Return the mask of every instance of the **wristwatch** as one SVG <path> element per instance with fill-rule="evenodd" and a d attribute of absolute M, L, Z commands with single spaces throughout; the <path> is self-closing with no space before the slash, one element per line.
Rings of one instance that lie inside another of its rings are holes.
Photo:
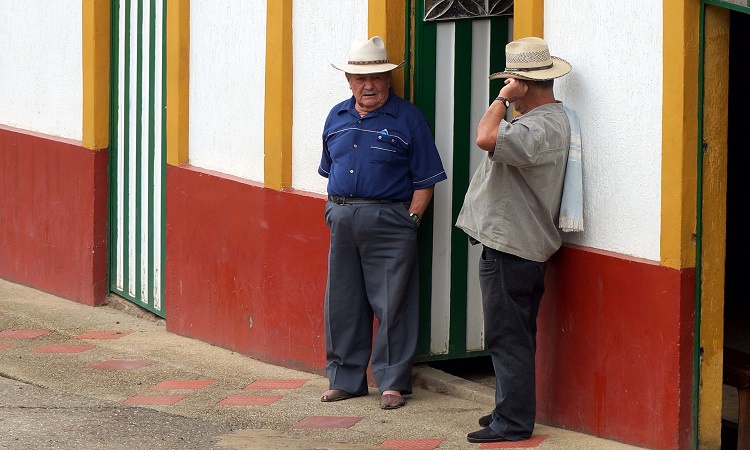
<path fill-rule="evenodd" d="M 510 105 L 510 101 L 507 99 L 501 96 L 499 96 L 495 99 L 500 101 L 505 105 L 506 109 L 509 109 Z"/>
<path fill-rule="evenodd" d="M 413 222 L 418 224 L 419 223 L 421 219 L 419 215 L 415 213 L 409 213 L 409 215 L 411 219 Z"/>

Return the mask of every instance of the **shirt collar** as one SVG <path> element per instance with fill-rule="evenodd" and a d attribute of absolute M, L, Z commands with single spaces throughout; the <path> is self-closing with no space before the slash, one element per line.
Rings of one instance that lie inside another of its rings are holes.
<path fill-rule="evenodd" d="M 537 115 L 543 115 L 552 112 L 563 112 L 563 104 L 558 101 L 557 102 L 541 105 L 529 111 L 524 114 L 514 117 L 510 122 L 514 122 L 521 119 L 525 117 L 529 117 Z"/>

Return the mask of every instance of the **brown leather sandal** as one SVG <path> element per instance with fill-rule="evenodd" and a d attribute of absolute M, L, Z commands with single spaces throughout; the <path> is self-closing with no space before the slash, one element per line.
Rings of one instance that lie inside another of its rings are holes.
<path fill-rule="evenodd" d="M 382 394 L 380 401 L 380 408 L 388 410 L 391 409 L 396 409 L 401 407 L 405 405 L 405 399 L 401 395 L 393 394 Z"/>
<path fill-rule="evenodd" d="M 354 397 L 354 395 L 348 392 L 342 390 L 336 389 L 330 389 L 324 393 L 321 398 L 321 402 L 332 402 L 345 400 Z"/>

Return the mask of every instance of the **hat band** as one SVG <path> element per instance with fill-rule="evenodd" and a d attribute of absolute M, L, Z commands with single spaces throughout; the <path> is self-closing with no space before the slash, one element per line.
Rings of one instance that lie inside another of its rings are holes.
<path fill-rule="evenodd" d="M 356 65 L 360 65 L 379 64 L 383 64 L 391 62 L 387 59 L 383 59 L 385 60 L 381 60 L 361 61 L 354 61 L 350 60 L 347 64 Z"/>
<path fill-rule="evenodd" d="M 508 72 L 528 72 L 549 69 L 553 67 L 553 64 L 548 64 L 550 65 L 545 66 L 530 68 L 506 68 L 505 71 Z"/>

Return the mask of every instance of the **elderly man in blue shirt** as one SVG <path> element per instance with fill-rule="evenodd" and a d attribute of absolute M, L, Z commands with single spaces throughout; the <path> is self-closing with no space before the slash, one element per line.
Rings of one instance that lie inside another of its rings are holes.
<path fill-rule="evenodd" d="M 412 394 L 411 372 L 417 345 L 419 290 L 417 255 L 417 231 L 422 217 L 432 198 L 435 184 L 447 178 L 428 123 L 416 106 L 397 96 L 391 88 L 391 71 L 403 66 L 390 63 L 383 40 L 376 35 L 368 40 L 354 40 L 347 63 L 333 67 L 344 72 L 353 96 L 331 108 L 324 125 L 322 158 L 317 172 L 328 179 L 325 219 L 330 229 L 330 242 L 325 310 L 327 374 L 330 388 L 320 397 L 323 402 L 339 401 L 368 394 L 367 368 L 370 361 L 374 380 L 381 394 L 380 408 L 395 409 L 405 405 L 403 395 Z M 373 315 L 378 321 L 373 342 Z"/>

